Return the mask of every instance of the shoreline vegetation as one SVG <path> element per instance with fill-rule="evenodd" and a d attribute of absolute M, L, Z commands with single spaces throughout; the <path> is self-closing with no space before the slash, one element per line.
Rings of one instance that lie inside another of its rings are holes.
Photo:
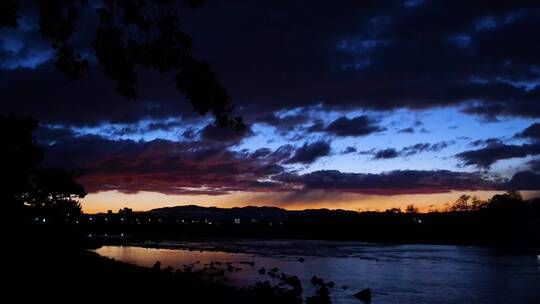
<path fill-rule="evenodd" d="M 395 208 L 380 212 L 360 212 L 340 210 L 317 209 L 300 211 L 292 211 L 271 207 L 218 208 L 213 207 L 183 206 L 164 208 L 143 212 L 134 212 L 126 208 L 120 210 L 116 213 L 111 212 L 99 214 L 84 215 L 76 225 L 88 242 L 98 244 L 145 244 L 149 246 L 162 246 L 162 242 L 211 238 L 224 240 L 237 238 L 250 239 L 289 239 L 367 242 L 371 243 L 394 244 L 474 245 L 504 248 L 521 248 L 525 250 L 538 250 L 540 246 L 540 199 L 523 200 L 518 192 L 511 191 L 507 193 L 495 195 L 489 201 L 480 201 L 467 196 L 461 196 L 444 212 L 417 213 L 413 205 L 405 211 Z"/>

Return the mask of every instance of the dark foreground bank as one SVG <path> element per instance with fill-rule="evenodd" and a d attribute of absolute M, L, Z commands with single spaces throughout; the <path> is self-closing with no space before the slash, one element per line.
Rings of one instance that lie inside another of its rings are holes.
<path fill-rule="evenodd" d="M 76 239 L 45 237 L 45 233 L 33 231 L 33 235 L 26 235 L 24 243 L 19 240 L 9 253 L 10 261 L 6 275 L 7 295 L 19 303 L 43 302 L 48 303 L 80 302 L 113 303 L 257 303 L 305 303 L 315 304 L 320 303 L 330 303 L 330 287 L 322 279 L 316 278 L 312 281 L 316 288 L 315 295 L 304 295 L 302 285 L 297 277 L 284 274 L 276 271 L 275 275 L 279 282 L 273 285 L 267 281 L 240 288 L 227 284 L 228 265 L 213 263 L 201 269 L 186 265 L 179 269 L 163 267 L 158 263 L 151 268 L 137 266 L 102 257 L 95 253 L 83 249 Z M 25 292 L 19 291 L 24 286 Z"/>

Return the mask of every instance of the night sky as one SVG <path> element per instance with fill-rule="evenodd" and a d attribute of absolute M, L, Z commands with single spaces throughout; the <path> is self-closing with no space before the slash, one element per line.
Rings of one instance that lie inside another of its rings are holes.
<path fill-rule="evenodd" d="M 47 166 L 76 169 L 89 195 L 81 202 L 85 211 L 103 211 L 127 206 L 139 210 L 182 204 L 217 206 L 271 205 L 293 209 L 316 208 L 371 210 L 415 204 L 426 210 L 440 206 L 467 192 L 486 198 L 499 191 L 521 189 L 527 198 L 540 191 L 540 1 L 532 1 L 256 1 L 209 1 L 201 8 L 183 11 L 184 26 L 193 39 L 193 54 L 208 61 L 229 93 L 238 113 L 248 125 L 243 133 L 215 127 L 211 116 L 198 116 L 168 76 L 149 70 L 139 70 L 139 100 L 129 100 L 115 92 L 114 83 L 103 74 L 88 46 L 96 20 L 95 0 L 84 10 L 73 42 L 93 66 L 79 81 L 71 82 L 54 68 L 54 52 L 38 33 L 36 11 L 23 9 L 18 30 L 0 29 L 0 70 L 1 112 L 33 116 L 41 122 L 35 138 L 45 149 Z"/>

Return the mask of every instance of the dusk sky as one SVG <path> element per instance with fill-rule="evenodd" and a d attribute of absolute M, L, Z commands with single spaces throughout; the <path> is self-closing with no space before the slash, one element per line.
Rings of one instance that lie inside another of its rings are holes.
<path fill-rule="evenodd" d="M 78 20 L 81 24 L 73 43 L 94 67 L 75 83 L 54 68 L 54 52 L 38 32 L 36 10 L 23 8 L 18 30 L 0 29 L 0 70 L 1 112 L 32 116 L 41 121 L 35 138 L 45 149 L 47 166 L 75 169 L 89 194 L 81 201 L 85 212 L 116 210 L 124 206 L 139 210 L 186 204 L 226 207 L 252 205 L 278 206 L 290 209 L 318 208 L 372 210 L 415 204 L 425 211 L 456 199 L 461 193 L 476 194 L 483 198 L 505 190 L 521 190 L 526 198 L 536 196 L 540 190 L 540 1 L 439 1 L 417 0 L 395 1 L 208 1 L 203 7 L 184 11 L 184 26 L 193 39 L 193 55 L 208 60 L 248 127 L 242 132 L 215 127 L 211 116 L 199 116 L 168 76 L 149 70 L 139 70 L 138 100 L 129 100 L 115 92 L 115 84 L 104 75 L 89 49 L 93 26 L 99 1 L 92 1 Z"/>

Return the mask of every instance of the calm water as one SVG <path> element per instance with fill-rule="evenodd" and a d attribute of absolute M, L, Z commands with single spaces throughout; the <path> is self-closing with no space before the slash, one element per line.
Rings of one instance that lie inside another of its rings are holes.
<path fill-rule="evenodd" d="M 511 254 L 480 247 L 463 246 L 415 245 L 378 245 L 354 242 L 294 241 L 236 241 L 164 243 L 167 249 L 154 249 L 125 246 L 106 246 L 95 251 L 101 255 L 143 266 L 151 266 L 157 261 L 176 268 L 199 261 L 201 265 L 212 261 L 231 262 L 243 270 L 229 275 L 231 284 L 244 285 L 271 278 L 260 274 L 256 271 L 261 267 L 269 268 L 278 267 L 280 271 L 290 275 L 296 275 L 302 279 L 306 296 L 313 293 L 309 279 L 314 275 L 320 276 L 326 281 L 333 281 L 337 286 L 331 290 L 334 303 L 361 303 L 351 295 L 364 288 L 372 288 L 374 303 L 540 303 L 540 258 L 532 254 Z M 243 262 L 255 261 L 254 267 Z M 297 261 L 302 256 L 306 262 Z"/>

